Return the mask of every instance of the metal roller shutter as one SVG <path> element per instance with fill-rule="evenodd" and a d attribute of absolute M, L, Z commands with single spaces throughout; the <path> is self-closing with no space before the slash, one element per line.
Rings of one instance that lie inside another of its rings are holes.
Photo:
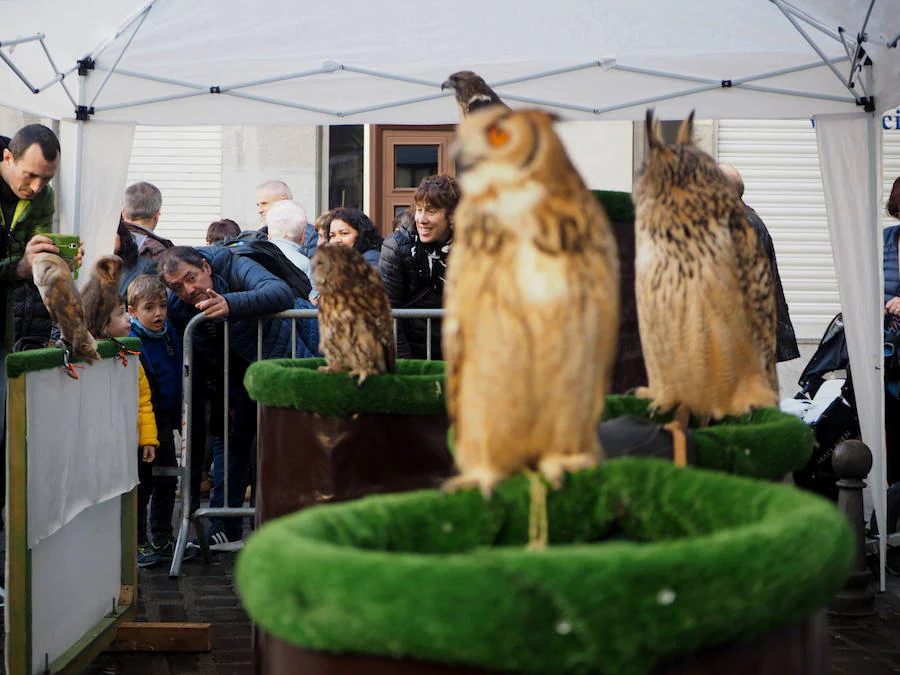
<path fill-rule="evenodd" d="M 156 127 L 136 126 L 127 181 L 129 185 L 139 181 L 147 181 L 157 186 L 162 193 L 163 201 L 160 220 L 156 232 L 180 245 L 204 245 L 208 225 L 221 217 L 222 199 L 222 130 L 219 126 Z"/>
<path fill-rule="evenodd" d="M 839 301 L 827 223 L 815 131 L 809 121 L 759 120 L 721 120 L 718 127 L 718 159 L 737 167 L 745 180 L 745 201 L 759 213 L 770 232 L 775 246 L 779 270 L 796 333 L 799 339 L 818 340 L 833 315 L 839 311 Z"/>

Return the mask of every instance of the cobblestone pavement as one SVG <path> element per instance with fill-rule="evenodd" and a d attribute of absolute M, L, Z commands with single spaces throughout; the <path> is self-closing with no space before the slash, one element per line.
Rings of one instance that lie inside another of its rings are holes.
<path fill-rule="evenodd" d="M 171 579 L 168 575 L 168 565 L 139 570 L 138 621 L 187 622 L 207 622 L 213 624 L 212 652 L 201 654 L 105 653 L 100 655 L 86 673 L 92 675 L 252 675 L 251 623 L 240 605 L 233 584 L 233 569 L 236 553 L 213 553 L 211 565 L 203 565 L 198 557 L 183 564 L 181 578 Z"/>
<path fill-rule="evenodd" d="M 252 671 L 251 631 L 249 620 L 241 608 L 233 586 L 232 571 L 236 553 L 213 554 L 213 563 L 206 567 L 196 559 L 184 564 L 181 579 L 169 579 L 167 566 L 140 571 L 139 620 L 156 621 L 186 621 L 209 622 L 213 624 L 213 651 L 208 654 L 102 654 L 92 665 L 88 675 L 250 675 Z M 890 576 L 887 593 L 876 595 L 875 615 L 862 618 L 829 617 L 832 675 L 887 675 L 900 672 L 900 578 Z"/>

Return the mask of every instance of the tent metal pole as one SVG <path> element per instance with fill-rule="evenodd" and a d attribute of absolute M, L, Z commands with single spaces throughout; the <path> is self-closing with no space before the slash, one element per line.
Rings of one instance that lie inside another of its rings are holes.
<path fill-rule="evenodd" d="M 821 68 L 823 64 L 819 61 L 815 61 L 810 63 L 772 71 L 760 74 L 747 76 L 742 78 L 736 78 L 732 80 L 733 86 L 737 86 L 749 82 L 777 77 L 782 75 L 791 74 L 817 68 Z M 849 55 L 845 57 L 835 57 L 829 60 L 830 63 L 835 64 L 851 60 Z"/>
<path fill-rule="evenodd" d="M 245 82 L 226 86 L 220 87 L 221 92 L 273 83 L 281 82 L 305 77 L 318 74 L 331 73 L 339 69 L 328 67 L 323 67 L 286 75 Z"/>
<path fill-rule="evenodd" d="M 823 23 L 802 10 L 783 0 L 769 0 L 784 12 L 789 12 L 796 17 L 831 38 L 837 41 L 841 40 L 840 36 Z"/>
<path fill-rule="evenodd" d="M 539 105 L 543 106 L 589 113 L 593 114 L 597 114 L 597 109 L 591 106 L 584 106 L 572 104 L 568 104 L 540 99 L 520 96 L 503 93 L 503 100 L 514 101 L 534 105 Z"/>
<path fill-rule="evenodd" d="M 3 51 L 0 51 L 0 59 L 2 59 L 13 72 L 26 86 L 32 93 L 37 93 L 35 88 L 28 79 L 13 62 Z"/>
<path fill-rule="evenodd" d="M 206 93 L 209 93 L 209 86 L 177 80 L 119 69 L 117 74 L 140 79 L 165 84 L 173 85 L 195 90 Z M 109 68 L 96 64 L 95 69 L 99 71 L 106 72 Z"/>
<path fill-rule="evenodd" d="M 718 79 L 685 75 L 652 69 L 629 66 L 622 64 L 617 64 L 611 69 L 627 72 L 683 81 L 721 85 L 721 79 Z"/>
<path fill-rule="evenodd" d="M 616 64 L 615 59 L 609 58 L 577 65 L 555 69 L 538 73 L 494 82 L 489 84 L 493 87 L 500 87 L 544 78 L 596 67 L 606 70 L 615 68 Z"/>
<path fill-rule="evenodd" d="M 267 103 L 280 106 L 339 117 L 343 117 L 345 113 L 302 104 L 298 104 L 240 92 L 232 91 L 222 91 L 220 95 L 230 96 Z"/>
<path fill-rule="evenodd" d="M 843 103 L 856 104 L 856 99 L 852 98 L 833 95 L 822 94 L 791 90 L 756 85 L 740 84 L 741 85 L 732 85 L 737 88 L 766 93 L 770 93 L 788 96 L 797 96 L 799 97 L 833 101 Z"/>
<path fill-rule="evenodd" d="M 107 72 L 104 79 L 95 93 L 88 107 L 92 107 L 95 103 L 130 45 L 142 26 L 149 12 L 149 7 L 143 13 L 133 32 L 126 42 L 112 66 Z"/>
<path fill-rule="evenodd" d="M 94 60 L 111 44 L 115 42 L 136 20 L 143 20 L 156 2 L 156 0 L 149 0 L 145 5 L 139 8 L 122 22 L 115 32 L 100 42 L 94 49 L 89 52 L 88 56 Z"/>
<path fill-rule="evenodd" d="M 81 228 L 82 179 L 84 156 L 84 125 L 88 122 L 85 120 L 77 120 L 75 130 L 75 155 L 73 189 L 73 208 L 72 233 L 80 235 Z M 88 75 L 78 77 L 77 86 L 78 101 L 81 106 L 86 98 L 85 94 L 86 84 L 84 80 Z"/>
<path fill-rule="evenodd" d="M 0 48 L 5 47 L 9 47 L 30 42 L 37 40 L 41 40 L 45 37 L 43 33 L 39 33 L 32 36 L 0 41 Z"/>
<path fill-rule="evenodd" d="M 721 88 L 721 84 L 717 83 L 714 85 L 704 86 L 672 93 L 660 95 L 626 103 L 607 106 L 603 108 L 595 109 L 595 114 L 603 114 L 607 112 L 654 103 L 659 101 L 672 99 L 713 90 Z"/>
<path fill-rule="evenodd" d="M 341 65 L 339 69 L 355 73 L 367 75 L 384 79 L 387 79 L 438 88 L 441 86 L 441 82 L 436 82 L 396 75 L 389 73 L 350 66 Z"/>
<path fill-rule="evenodd" d="M 434 94 L 392 102 L 359 108 L 345 111 L 339 114 L 347 117 L 368 112 L 389 108 L 398 107 L 406 105 L 434 100 L 451 96 L 450 92 L 445 93 Z"/>
<path fill-rule="evenodd" d="M 852 94 L 853 92 L 849 82 L 844 79 L 818 45 L 813 41 L 791 13 L 785 9 L 785 4 L 780 0 L 771 0 L 779 9 L 801 35 L 818 55 L 825 65 L 829 67 L 838 79 Z"/>
<path fill-rule="evenodd" d="M 114 104 L 106 106 L 101 106 L 94 108 L 95 112 L 107 111 L 145 105 L 172 100 L 183 99 L 208 94 L 208 91 L 197 91 L 180 94 L 176 94 L 167 96 L 141 100 L 118 104 Z"/>
<path fill-rule="evenodd" d="M 879 159 L 878 134 L 875 111 L 867 114 L 867 142 L 869 157 L 867 174 L 868 212 L 869 227 L 876 233 L 876 238 L 880 240 L 879 195 L 879 181 L 877 169 L 880 164 Z M 887 478 L 886 469 L 886 461 L 880 461 L 879 466 L 879 474 L 869 481 L 870 489 L 876 489 L 885 494 L 885 498 L 876 503 L 876 518 L 879 525 L 878 541 L 879 557 L 879 587 L 881 592 L 885 592 L 886 576 L 886 537 L 890 526 L 887 522 L 886 495 Z M 883 430 L 876 448 L 883 460 L 886 459 L 885 437 Z M 883 271 L 881 266 L 877 266 L 875 271 L 880 283 L 878 288 L 883 288 Z M 883 426 L 885 406 L 883 393 L 882 392 L 880 418 Z M 884 393 L 884 371 L 883 366 L 879 371 L 881 375 L 881 389 Z M 881 335 L 884 326 L 879 325 L 877 335 Z"/>

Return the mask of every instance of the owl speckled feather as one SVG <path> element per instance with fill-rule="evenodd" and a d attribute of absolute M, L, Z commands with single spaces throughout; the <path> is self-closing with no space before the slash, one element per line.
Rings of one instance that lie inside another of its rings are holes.
<path fill-rule="evenodd" d="M 579 177 L 554 130 L 552 117 L 538 110 L 516 111 L 493 105 L 468 116 L 458 125 L 456 155 L 463 195 L 454 215 L 454 237 L 445 290 L 444 354 L 447 365 L 447 405 L 455 429 L 456 461 L 461 474 L 447 482 L 448 489 L 479 486 L 486 494 L 502 479 L 527 469 L 536 469 L 557 486 L 566 472 L 595 465 L 602 455 L 595 433 L 612 372 L 618 327 L 618 266 L 615 243 L 607 215 Z"/>
<path fill-rule="evenodd" d="M 119 292 L 120 281 L 123 268 L 123 261 L 118 255 L 105 255 L 97 259 L 92 268 L 88 279 L 82 289 L 82 295 L 85 315 L 88 327 L 92 334 L 98 337 L 105 337 L 105 329 L 114 310 L 122 304 L 122 299 Z"/>
<path fill-rule="evenodd" d="M 648 157 L 645 168 L 633 191 L 636 208 L 636 296 L 642 346 L 648 377 L 648 388 L 637 393 L 653 400 L 653 406 L 664 411 L 680 405 L 701 417 L 716 419 L 748 412 L 755 407 L 773 406 L 777 402 L 775 368 L 776 307 L 771 268 L 754 230 L 745 218 L 743 205 L 712 158 L 692 143 L 693 113 L 682 123 L 675 145 L 664 145 L 651 110 L 647 114 Z"/>
<path fill-rule="evenodd" d="M 56 254 L 43 252 L 36 255 L 32 263 L 32 274 L 34 282 L 53 322 L 58 325 L 63 341 L 71 345 L 73 353 L 83 361 L 91 363 L 100 359 L 96 349 L 96 344 L 87 327 L 81 297 L 74 283 L 71 272 L 66 262 Z"/>
<path fill-rule="evenodd" d="M 320 247 L 311 261 L 313 278 L 319 291 L 319 310 L 320 350 L 326 358 L 326 365 L 319 369 L 328 372 L 349 371 L 351 376 L 357 376 L 360 387 L 369 375 L 391 373 L 395 372 L 396 352 L 390 304 L 377 270 L 365 260 L 359 252 L 352 248 L 333 243 Z"/>

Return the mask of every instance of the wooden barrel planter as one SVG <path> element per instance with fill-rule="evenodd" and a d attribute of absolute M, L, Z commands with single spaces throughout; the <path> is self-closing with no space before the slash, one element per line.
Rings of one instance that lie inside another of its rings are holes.
<path fill-rule="evenodd" d="M 250 365 L 244 382 L 251 397 L 262 404 L 258 456 L 258 481 L 257 514 L 260 523 L 318 503 L 343 501 L 371 494 L 434 487 L 455 471 L 447 445 L 447 421 L 443 393 L 444 363 L 439 361 L 400 360 L 395 375 L 370 376 L 361 388 L 347 373 L 319 373 L 323 359 L 266 360 Z"/>
<path fill-rule="evenodd" d="M 847 519 L 828 502 L 788 486 L 696 469 L 680 469 L 660 460 L 624 458 L 568 476 L 563 489 L 549 491 L 547 509 L 551 547 L 542 552 L 527 551 L 530 490 L 526 478 L 518 477 L 501 484 L 488 502 L 475 490 L 448 495 L 434 489 L 380 496 L 308 510 L 265 524 L 248 542 L 238 559 L 235 576 L 243 604 L 254 621 L 284 642 L 266 673 L 486 673 L 636 675 L 648 673 L 825 673 L 823 626 L 817 615 L 844 582 L 854 554 Z"/>

